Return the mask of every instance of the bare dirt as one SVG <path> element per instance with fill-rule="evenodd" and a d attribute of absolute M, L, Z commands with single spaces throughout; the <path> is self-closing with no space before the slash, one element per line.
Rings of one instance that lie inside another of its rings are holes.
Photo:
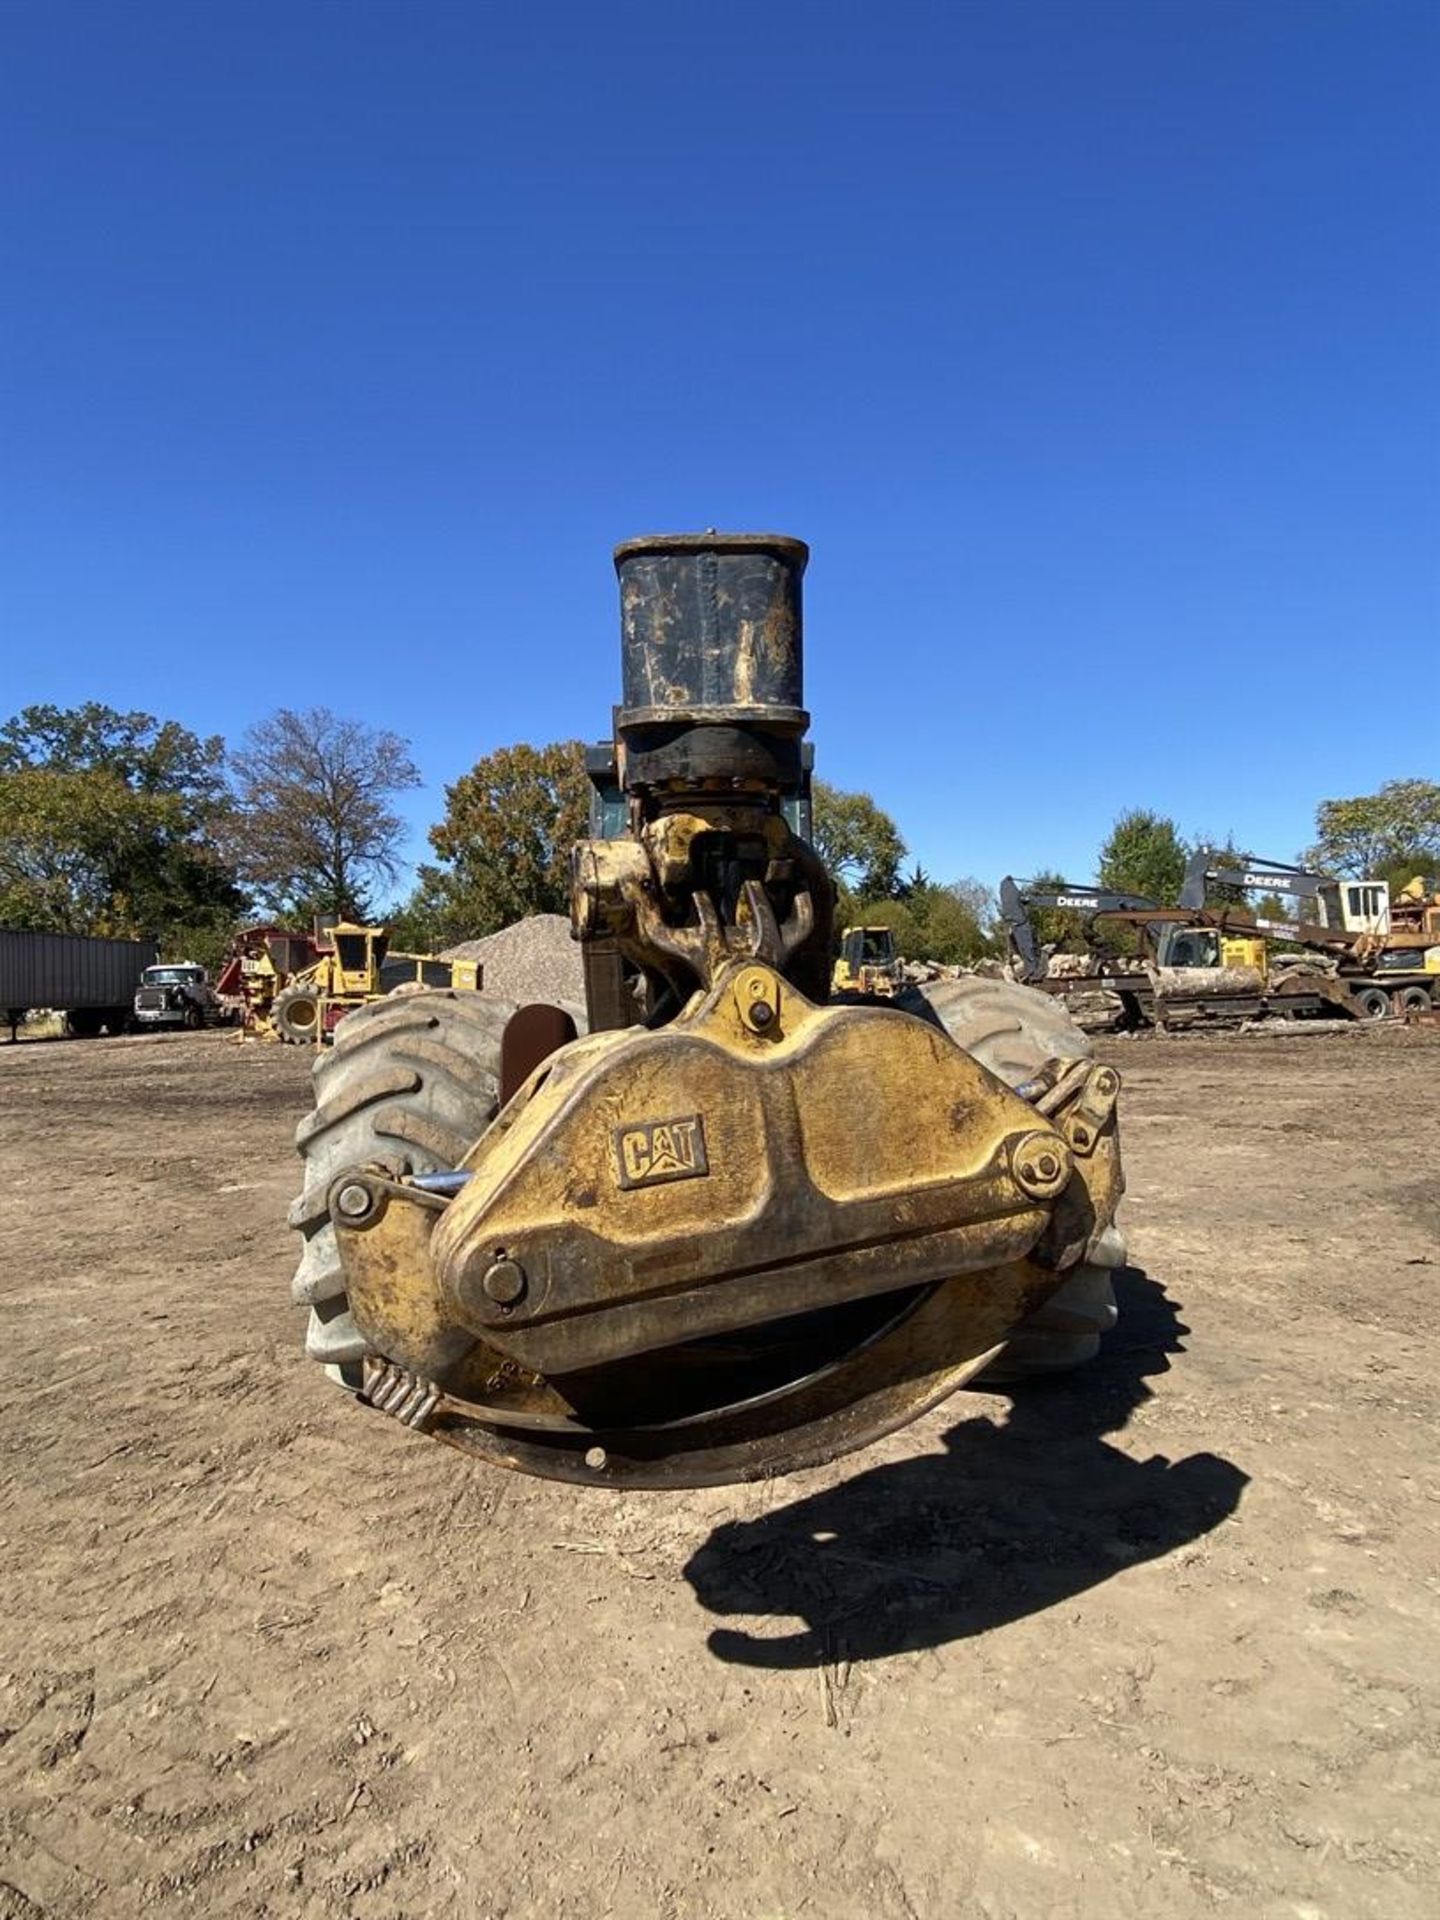
<path fill-rule="evenodd" d="M 1440 1871 L 1440 1553 L 1437 1549 L 1436 1096 L 1440 1034 L 1372 1032 L 1315 1038 L 1105 1042 L 1126 1075 L 1131 1247 L 1122 1326 L 1086 1373 L 1018 1396 L 969 1394 L 870 1452 L 788 1482 L 679 1496 L 589 1494 L 487 1471 L 350 1403 L 300 1358 L 283 1213 L 297 1172 L 289 1136 L 309 1098 L 303 1057 L 211 1035 L 0 1047 L 0 1260 L 6 1320 L 0 1398 L 0 1920 L 153 1914 L 583 1920 L 602 1915 L 919 1920 L 1232 1913 L 1314 1920 L 1432 1915 Z"/>

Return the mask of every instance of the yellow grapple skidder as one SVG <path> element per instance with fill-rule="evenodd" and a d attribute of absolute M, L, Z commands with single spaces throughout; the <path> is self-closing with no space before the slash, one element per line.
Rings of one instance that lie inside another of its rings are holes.
<path fill-rule="evenodd" d="M 1052 1000 L 1003 980 L 944 981 L 883 1006 L 829 1003 L 834 887 L 808 840 L 810 761 L 802 687 L 801 586 L 807 547 L 783 536 L 704 534 L 637 539 L 618 548 L 624 688 L 612 742 L 591 753 L 592 835 L 573 849 L 572 923 L 584 960 L 589 1031 L 560 1008 L 514 1008 L 485 994 L 419 993 L 352 1012 L 315 1068 L 316 1109 L 298 1128 L 305 1186 L 289 1217 L 305 1242 L 294 1293 L 309 1310 L 308 1352 L 365 1403 L 495 1464 L 580 1483 L 660 1487 L 770 1476 L 837 1456 L 913 1419 L 985 1369 L 1063 1366 L 1093 1353 L 1114 1312 L 1109 1273 L 1125 1256 L 1113 1219 L 1122 1184 L 1114 1111 L 1119 1081 Z"/>

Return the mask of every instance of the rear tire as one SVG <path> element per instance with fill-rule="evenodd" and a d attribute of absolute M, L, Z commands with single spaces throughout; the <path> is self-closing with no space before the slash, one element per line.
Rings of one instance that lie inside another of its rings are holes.
<path fill-rule="evenodd" d="M 1405 988 L 1398 994 L 1398 1010 L 1402 1015 L 1409 1012 L 1426 1012 L 1431 1010 L 1436 1004 L 1429 990 L 1424 987 L 1413 985 Z"/>
<path fill-rule="evenodd" d="M 501 1038 L 512 1004 L 475 994 L 430 989 L 398 999 L 383 998 L 348 1013 L 336 1034 L 333 1048 L 319 1057 L 313 1070 L 316 1107 L 297 1129 L 296 1144 L 304 1164 L 304 1185 L 287 1218 L 305 1243 L 292 1285 L 293 1300 L 311 1309 L 304 1348 L 308 1356 L 335 1372 L 343 1384 L 357 1389 L 368 1343 L 353 1321 L 326 1199 L 336 1175 L 346 1168 L 380 1162 L 401 1174 L 452 1169 L 492 1122 L 498 1107 Z"/>
<path fill-rule="evenodd" d="M 968 976 L 924 985 L 916 991 L 952 1039 L 1011 1088 L 1020 1087 L 1051 1059 L 1092 1059 L 1094 1044 L 1055 997 L 1004 979 Z M 1069 1271 L 1059 1289 L 1013 1333 L 1003 1354 L 975 1381 L 978 1386 L 997 1385 L 1008 1380 L 1068 1370 L 1097 1356 L 1102 1336 L 1113 1327 L 1118 1316 L 1112 1274 L 1126 1262 L 1126 1244 L 1113 1222 L 1095 1235 L 1085 1260 Z"/>
<path fill-rule="evenodd" d="M 1379 986 L 1368 986 L 1354 991 L 1352 997 L 1357 1016 L 1361 1020 L 1372 1021 L 1386 1018 L 1391 1013 L 1391 1002 L 1388 994 Z"/>

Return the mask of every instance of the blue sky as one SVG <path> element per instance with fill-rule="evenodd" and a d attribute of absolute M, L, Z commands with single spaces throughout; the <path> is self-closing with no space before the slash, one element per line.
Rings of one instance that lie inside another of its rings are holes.
<path fill-rule="evenodd" d="M 619 681 L 613 542 L 639 532 L 712 526 L 787 531 L 808 539 L 807 687 L 822 773 L 876 793 L 929 870 L 984 879 L 1052 864 L 1082 878 L 1113 815 L 1136 803 L 1282 858 L 1306 842 L 1317 799 L 1436 769 L 1440 7 L 1238 0 L 660 5 L 110 4 L 3 0 L 0 6 L 0 620 L 5 708 L 94 697 L 234 736 L 275 706 L 323 703 L 408 735 L 429 786 L 410 800 L 417 855 L 445 783 L 499 743 L 604 733 Z"/>

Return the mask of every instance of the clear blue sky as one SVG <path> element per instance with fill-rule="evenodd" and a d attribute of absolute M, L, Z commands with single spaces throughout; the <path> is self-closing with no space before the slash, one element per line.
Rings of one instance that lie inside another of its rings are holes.
<path fill-rule="evenodd" d="M 1306 842 L 1316 799 L 1436 769 L 1440 9 L 1432 0 L 985 0 L 985 4 L 405 4 L 0 0 L 0 611 L 4 708 L 93 697 L 234 736 L 274 706 L 322 703 L 407 734 L 430 784 L 411 804 L 418 853 L 445 783 L 498 743 L 604 733 L 618 682 L 614 541 L 702 525 L 795 532 L 809 542 L 808 696 L 823 773 L 875 792 L 930 870 L 987 880 L 1053 863 L 1082 878 L 1114 813 L 1137 802 L 1278 857 Z"/>

